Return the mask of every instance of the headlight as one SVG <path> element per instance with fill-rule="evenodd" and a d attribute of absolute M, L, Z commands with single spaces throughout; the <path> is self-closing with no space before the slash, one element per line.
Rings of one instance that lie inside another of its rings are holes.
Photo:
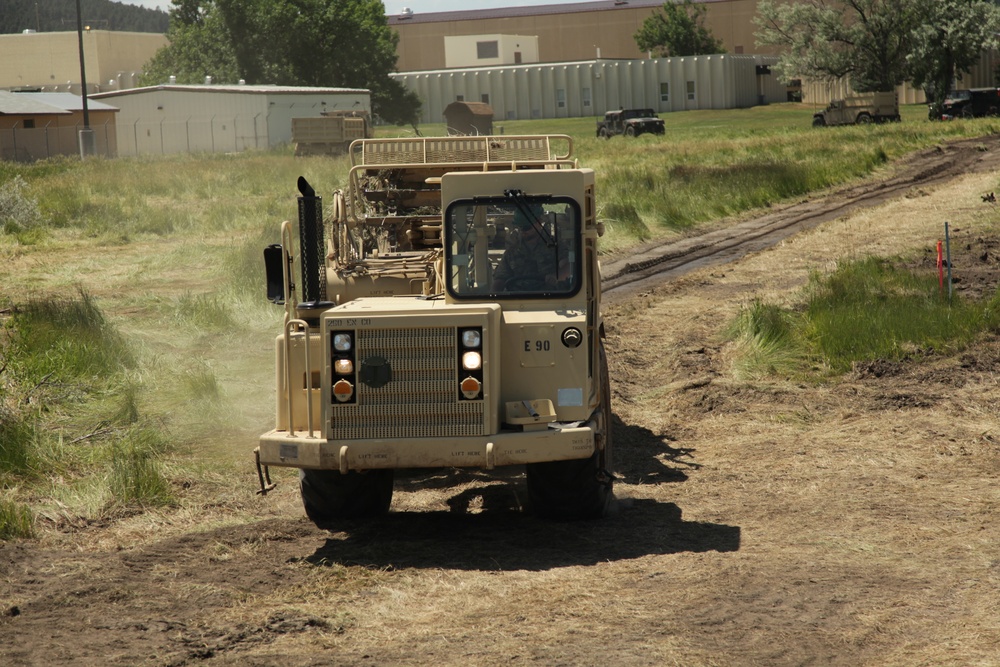
<path fill-rule="evenodd" d="M 345 352 L 350 350 L 352 346 L 352 338 L 350 333 L 336 333 L 334 336 L 333 343 L 334 349 L 341 352 Z"/>
<path fill-rule="evenodd" d="M 479 331 L 474 329 L 469 329 L 462 332 L 461 337 L 463 346 L 467 348 L 479 348 L 481 343 L 481 335 Z"/>
<path fill-rule="evenodd" d="M 462 360 L 462 365 L 465 370 L 472 371 L 480 369 L 482 365 L 482 357 L 479 352 L 471 351 L 463 353 Z"/>

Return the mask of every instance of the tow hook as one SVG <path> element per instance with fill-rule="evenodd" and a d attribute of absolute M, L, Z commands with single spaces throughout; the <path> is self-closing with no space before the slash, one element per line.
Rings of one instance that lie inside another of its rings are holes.
<path fill-rule="evenodd" d="M 269 476 L 269 467 L 261 465 L 260 456 L 260 452 L 259 447 L 254 449 L 255 461 L 260 487 L 255 493 L 259 495 L 266 496 L 268 492 L 272 490 L 276 487 L 276 483 L 272 482 Z"/>

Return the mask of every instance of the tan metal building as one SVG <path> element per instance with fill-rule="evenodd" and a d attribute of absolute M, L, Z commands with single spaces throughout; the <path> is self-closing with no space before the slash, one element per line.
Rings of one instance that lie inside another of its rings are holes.
<path fill-rule="evenodd" d="M 83 97 L 69 93 L 13 93 L 0 90 L 0 160 L 32 161 L 59 155 L 80 155 L 79 134 L 84 127 Z M 108 104 L 88 100 L 88 111 L 89 125 L 94 137 L 95 154 L 110 157 L 117 155 L 116 116 L 118 109 Z"/>
<path fill-rule="evenodd" d="M 639 59 L 650 55 L 640 51 L 633 37 L 645 20 L 664 4 L 664 0 L 601 0 L 566 4 L 432 13 L 411 12 L 388 16 L 388 25 L 399 33 L 397 71 L 404 72 L 444 69 L 451 66 L 446 62 L 445 37 L 466 35 L 532 35 L 538 37 L 538 61 L 544 63 L 581 61 L 599 59 Z M 756 48 L 753 34 L 756 29 L 752 21 L 756 13 L 758 0 L 694 0 L 706 6 L 705 26 L 721 41 L 729 54 L 776 54 L 773 50 Z M 466 62 L 463 67 L 476 66 L 476 62 Z"/>
<path fill-rule="evenodd" d="M 250 149 L 267 149 L 291 142 L 292 118 L 317 117 L 328 111 L 357 111 L 371 116 L 370 91 L 363 89 L 233 85 L 163 85 L 96 94 L 90 97 L 118 107 L 118 150 L 121 155 L 180 153 L 185 152 L 238 152 Z"/>
<path fill-rule="evenodd" d="M 33 89 L 49 92 L 70 92 L 81 95 L 80 42 L 78 32 L 39 32 L 27 31 L 21 34 L 0 34 L 0 89 L 18 90 Z M 85 30 L 82 36 L 88 93 L 130 88 L 138 84 L 141 69 L 157 51 L 168 44 L 166 36 L 162 34 L 97 30 Z"/>

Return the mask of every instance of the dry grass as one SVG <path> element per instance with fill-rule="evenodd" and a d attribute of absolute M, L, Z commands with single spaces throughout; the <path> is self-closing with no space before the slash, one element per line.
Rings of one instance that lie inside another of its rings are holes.
<path fill-rule="evenodd" d="M 199 250 L 158 238 L 122 246 L 99 275 L 85 270 L 97 243 L 6 257 L 5 285 L 59 291 L 74 277 L 100 300 L 121 328 L 140 343 L 167 411 L 165 430 L 197 434 L 183 442 L 190 457 L 171 476 L 179 505 L 94 523 L 71 511 L 53 512 L 36 542 L 3 546 L 0 573 L 0 662 L 64 664 L 213 664 L 557 665 L 885 665 L 997 665 L 1000 620 L 997 510 L 1000 506 L 999 341 L 988 338 L 960 357 L 929 357 L 852 372 L 839 380 L 807 383 L 770 377 L 742 380 L 733 371 L 734 352 L 721 333 L 743 305 L 756 298 L 795 307 L 811 271 L 830 271 L 845 256 L 921 254 L 938 240 L 948 219 L 959 243 L 999 237 L 997 211 L 978 196 L 1000 186 L 996 175 L 981 175 L 825 225 L 730 266 L 698 272 L 608 312 L 616 418 L 618 513 L 602 523 L 544 523 L 518 513 L 523 479 L 515 474 L 500 483 L 470 474 L 442 479 L 426 476 L 400 477 L 391 517 L 336 534 L 316 531 L 303 517 L 293 471 L 273 471 L 280 488 L 265 498 L 257 497 L 249 451 L 272 417 L 272 324 L 266 310 L 239 299 L 228 313 L 243 328 L 191 337 L 170 330 L 188 322 L 184 296 L 208 293 L 212 274 L 184 270 L 180 257 L 202 257 Z M 202 243 L 222 246 L 232 238 L 223 230 L 203 234 Z M 211 395 L 211 407 L 183 400 Z"/>

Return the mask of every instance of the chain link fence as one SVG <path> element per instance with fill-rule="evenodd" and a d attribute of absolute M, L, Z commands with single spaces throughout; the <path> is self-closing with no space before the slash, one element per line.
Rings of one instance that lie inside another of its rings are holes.
<path fill-rule="evenodd" d="M 268 120 L 266 113 L 253 116 L 242 115 L 190 118 L 183 120 L 138 120 L 91 126 L 95 146 L 93 154 L 108 157 L 132 155 L 211 152 L 240 152 L 250 149 L 269 149 Z M 29 162 L 59 155 L 80 155 L 79 134 L 83 125 L 56 127 L 50 123 L 47 127 L 0 129 L 0 160 Z"/>
<path fill-rule="evenodd" d="M 56 126 L 53 121 L 43 127 L 21 127 L 0 129 L 0 159 L 8 161 L 30 162 L 60 155 L 80 155 L 79 134 L 84 129 L 82 124 L 67 126 Z M 94 146 L 94 154 L 109 157 L 117 155 L 117 139 L 114 124 L 109 121 L 101 125 L 91 126 Z"/>

